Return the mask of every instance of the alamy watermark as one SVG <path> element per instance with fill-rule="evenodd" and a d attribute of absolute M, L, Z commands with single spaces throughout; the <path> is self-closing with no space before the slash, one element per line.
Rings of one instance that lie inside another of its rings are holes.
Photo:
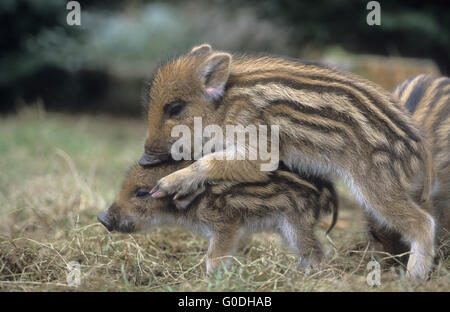
<path fill-rule="evenodd" d="M 369 261 L 366 268 L 369 272 L 366 277 L 366 281 L 368 285 L 372 287 L 381 285 L 381 270 L 380 263 L 375 260 L 370 260 L 372 261 Z"/>
<path fill-rule="evenodd" d="M 67 273 L 66 280 L 68 286 L 76 287 L 80 285 L 81 283 L 81 267 L 79 262 L 75 261 L 72 261 L 67 264 L 67 268 L 69 272 Z"/>
<path fill-rule="evenodd" d="M 377 1 L 371 1 L 367 3 L 366 9 L 371 11 L 367 14 L 366 20 L 367 24 L 371 26 L 377 25 L 377 26 L 381 25 L 381 7 L 379 2 Z"/>
<path fill-rule="evenodd" d="M 209 125 L 203 128 L 201 117 L 194 117 L 194 131 L 193 136 L 190 128 L 185 125 L 177 125 L 172 128 L 171 133 L 171 137 L 180 138 L 171 145 L 171 155 L 174 160 L 197 160 L 206 155 L 218 160 L 261 160 L 260 171 L 272 171 L 277 169 L 279 161 L 279 125 L 248 125 L 244 127 L 243 125 L 226 125 L 224 132 L 222 127 L 218 125 Z"/>
<path fill-rule="evenodd" d="M 66 6 L 66 9 L 69 10 L 66 19 L 67 24 L 70 26 L 76 25 L 79 26 L 81 25 L 81 6 L 79 2 L 77 1 L 69 1 Z"/>

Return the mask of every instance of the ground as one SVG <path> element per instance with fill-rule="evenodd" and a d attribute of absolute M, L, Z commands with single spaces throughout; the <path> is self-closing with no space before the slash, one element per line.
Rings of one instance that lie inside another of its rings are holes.
<path fill-rule="evenodd" d="M 230 268 L 220 270 L 208 279 L 205 274 L 204 256 L 207 245 L 205 240 L 185 230 L 172 228 L 156 229 L 144 234 L 129 235 L 110 233 L 96 221 L 96 216 L 107 209 L 119 190 L 125 174 L 142 153 L 145 130 L 145 120 L 48 113 L 38 107 L 23 109 L 18 115 L 2 117 L 0 123 L 0 290 L 11 291 L 221 291 L 450 291 L 450 257 L 440 249 L 439 260 L 428 282 L 420 284 L 412 283 L 405 279 L 404 268 L 381 263 L 380 286 L 369 286 L 365 278 L 374 269 L 367 264 L 373 259 L 360 210 L 344 188 L 340 186 L 341 212 L 337 226 L 328 239 L 323 235 L 329 218 L 324 220 L 317 232 L 324 245 L 327 258 L 321 266 L 308 272 L 296 269 L 296 257 L 281 245 L 277 236 L 265 234 L 257 235 L 236 255 Z M 80 264 L 80 286 L 68 286 L 76 275 L 68 268 L 73 260 Z"/>

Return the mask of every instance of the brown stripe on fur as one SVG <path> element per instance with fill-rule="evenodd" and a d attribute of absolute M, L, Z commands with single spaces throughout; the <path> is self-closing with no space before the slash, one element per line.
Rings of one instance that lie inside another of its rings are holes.
<path fill-rule="evenodd" d="M 352 141 L 357 143 L 357 139 L 354 134 L 352 130 L 339 122 L 335 122 L 331 120 L 324 120 L 323 118 L 313 117 L 312 115 L 304 114 L 298 111 L 294 110 L 287 106 L 280 103 L 279 105 L 267 108 L 267 110 L 271 115 L 275 117 L 279 116 L 291 121 L 291 123 L 305 127 L 316 131 L 318 135 L 323 135 L 323 133 L 329 134 L 336 133 L 340 135 L 342 139 L 342 145 L 339 149 L 340 149 L 346 145 L 343 136 Z M 303 137 L 303 139 L 309 141 L 314 144 L 320 144 L 318 145 L 326 144 L 332 142 L 327 142 L 319 141 L 311 137 L 307 138 Z"/>
<path fill-rule="evenodd" d="M 261 78 L 257 77 L 252 80 L 248 79 L 232 82 L 233 87 L 244 87 L 248 88 L 260 84 L 267 84 L 273 82 L 288 86 L 295 89 L 304 89 L 320 93 L 330 93 L 338 95 L 340 94 L 348 96 L 354 105 L 372 123 L 383 129 L 385 134 L 394 135 L 399 138 L 402 137 L 400 129 L 389 120 L 380 115 L 381 111 L 375 116 L 372 115 L 379 110 L 375 108 L 364 95 L 358 91 L 358 89 L 348 85 L 338 85 L 334 81 L 328 85 L 323 82 L 325 81 L 304 80 L 306 79 L 299 80 L 299 78 L 290 76 L 282 76 L 277 73 L 279 75 L 265 77 Z M 410 134 L 415 141 L 419 140 L 418 136 Z M 372 105 L 373 110 L 369 109 Z"/>
<path fill-rule="evenodd" d="M 378 88 L 360 78 L 359 77 L 355 84 L 355 79 L 349 79 L 343 80 L 342 77 L 355 77 L 349 73 L 337 72 L 341 74 L 340 79 L 332 75 L 337 73 L 334 70 L 330 69 L 322 75 L 317 75 L 315 72 L 311 73 L 306 70 L 298 71 L 280 68 L 275 70 L 259 70 L 244 74 L 231 76 L 229 88 L 235 83 L 235 79 L 239 80 L 243 78 L 248 79 L 258 79 L 252 77 L 252 75 L 271 74 L 277 76 L 285 74 L 292 77 L 299 78 L 308 78 L 322 83 L 339 84 L 350 86 L 359 92 L 373 104 L 377 106 L 386 117 L 398 124 L 399 128 L 411 138 L 416 141 L 420 140 L 420 134 L 411 131 L 411 125 L 407 123 L 405 119 L 399 114 L 401 110 L 394 102 L 390 95 L 384 95 L 386 92 L 380 88 Z M 360 87 L 357 83 L 364 84 L 365 89 Z M 322 67 L 322 69 L 327 69 L 326 67 Z M 395 109 L 395 113 L 391 111 Z"/>

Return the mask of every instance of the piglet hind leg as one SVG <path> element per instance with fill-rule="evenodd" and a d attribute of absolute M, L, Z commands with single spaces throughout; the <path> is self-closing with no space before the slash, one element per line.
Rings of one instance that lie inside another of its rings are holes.
<path fill-rule="evenodd" d="M 239 241 L 240 236 L 239 229 L 237 222 L 234 224 L 230 224 L 222 226 L 217 230 L 213 234 L 210 239 L 206 262 L 206 267 L 207 275 L 209 276 L 213 273 L 222 265 L 229 267 L 231 263 L 231 258 L 237 248 Z"/>
<path fill-rule="evenodd" d="M 320 243 L 314 233 L 314 227 L 315 223 L 312 216 L 310 219 L 304 217 L 300 218 L 299 216 L 295 215 L 282 219 L 280 223 L 280 233 L 283 238 L 289 247 L 291 249 L 297 253 L 299 258 L 298 267 L 300 269 L 304 269 L 308 270 L 312 268 L 318 268 L 324 256 Z"/>
<path fill-rule="evenodd" d="M 385 193 L 385 197 L 365 197 L 370 200 L 368 203 L 368 209 L 379 224 L 385 225 L 401 235 L 402 239 L 410 245 L 410 253 L 407 265 L 407 277 L 416 280 L 423 280 L 427 279 L 432 267 L 435 250 L 434 246 L 435 240 L 435 222 L 433 217 L 422 207 L 417 203 L 409 198 L 400 196 L 400 193 L 394 194 Z"/>
<path fill-rule="evenodd" d="M 410 248 L 409 244 L 404 242 L 402 236 L 398 232 L 379 224 L 375 218 L 369 214 L 365 212 L 365 218 L 367 222 L 370 237 L 375 258 L 380 262 L 382 261 L 388 265 L 395 265 L 402 264 L 405 268 L 408 261 Z M 385 259 L 387 253 L 392 256 Z"/>

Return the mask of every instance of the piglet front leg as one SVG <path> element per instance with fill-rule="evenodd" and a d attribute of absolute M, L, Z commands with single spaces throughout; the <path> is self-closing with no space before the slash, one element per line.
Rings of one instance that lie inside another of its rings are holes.
<path fill-rule="evenodd" d="M 160 179 L 155 187 L 151 191 L 152 197 L 157 198 L 173 195 L 177 198 L 186 196 L 195 193 L 200 187 L 206 183 L 218 181 L 258 182 L 267 181 L 271 172 L 259 170 L 259 161 L 241 160 L 226 160 L 226 152 L 218 152 L 204 156 L 189 166 L 180 170 L 174 172 Z"/>
<path fill-rule="evenodd" d="M 198 160 L 197 162 L 185 168 L 176 171 L 160 179 L 155 187 L 151 191 L 152 197 L 157 198 L 165 197 L 169 195 L 174 195 L 174 199 L 176 200 L 183 197 L 190 196 L 196 193 L 199 194 L 198 191 L 203 185 L 207 178 L 207 172 L 201 165 Z"/>

